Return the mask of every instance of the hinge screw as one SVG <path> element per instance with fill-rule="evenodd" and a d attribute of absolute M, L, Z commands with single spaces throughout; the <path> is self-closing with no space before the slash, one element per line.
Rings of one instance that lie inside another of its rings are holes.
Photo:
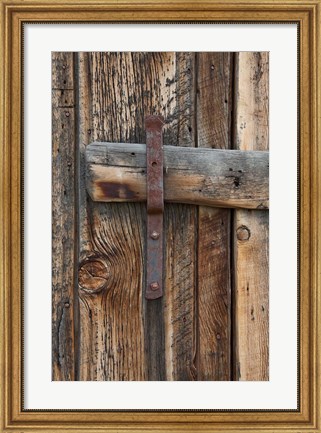
<path fill-rule="evenodd" d="M 159 238 L 160 234 L 158 232 L 154 231 L 151 233 L 151 238 L 155 240 L 157 240 Z"/>
<path fill-rule="evenodd" d="M 159 289 L 159 283 L 157 282 L 152 282 L 150 285 L 151 290 L 155 291 Z"/>

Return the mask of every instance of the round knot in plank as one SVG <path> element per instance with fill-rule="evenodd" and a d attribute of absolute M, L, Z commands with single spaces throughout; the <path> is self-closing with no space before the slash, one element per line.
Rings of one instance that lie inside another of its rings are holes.
<path fill-rule="evenodd" d="M 237 230 L 237 239 L 240 241 L 245 241 L 250 239 L 251 233 L 249 229 L 246 226 L 242 225 L 244 226 L 240 226 Z"/>
<path fill-rule="evenodd" d="M 97 293 L 107 288 L 108 282 L 110 276 L 110 272 L 108 266 L 102 259 L 98 258 L 90 258 L 85 260 L 80 264 L 78 278 L 79 289 L 89 293 Z"/>

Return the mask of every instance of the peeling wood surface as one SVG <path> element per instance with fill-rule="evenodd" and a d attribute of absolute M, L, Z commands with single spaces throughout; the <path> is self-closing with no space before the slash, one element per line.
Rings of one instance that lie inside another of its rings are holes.
<path fill-rule="evenodd" d="M 52 59 L 52 129 L 53 133 L 52 142 L 52 170 L 53 176 L 52 181 L 53 185 L 52 202 L 52 358 L 52 380 L 75 380 L 74 360 L 75 356 L 74 335 L 74 291 L 75 279 L 76 245 L 76 226 L 75 216 L 76 208 L 75 179 L 74 172 L 76 164 L 75 139 L 74 80 L 74 62 L 72 53 L 54 53 Z"/>
<path fill-rule="evenodd" d="M 235 347 L 235 374 L 237 380 L 269 380 L 269 216 L 268 211 L 237 210 L 235 215 L 234 228 L 235 310 L 235 332 L 236 336 Z M 236 149 L 268 151 L 268 84 L 269 80 L 268 69 L 268 53 L 237 53 L 236 58 L 236 79 L 235 83 L 236 91 L 235 140 Z"/>
<path fill-rule="evenodd" d="M 268 206 L 267 97 L 267 55 L 222 53 L 53 53 L 53 367 L 54 380 L 255 380 L 268 380 L 268 212 L 263 210 L 230 210 L 218 206 Z M 139 200 L 145 200 L 146 149 L 145 144 L 144 117 L 150 114 L 163 115 L 166 120 L 164 131 L 165 159 L 165 198 L 179 203 L 166 202 L 164 218 L 164 297 L 153 301 L 145 301 L 146 221 L 146 203 L 130 201 L 125 189 L 113 198 L 127 202 L 98 202 L 106 197 L 98 191 L 97 184 L 119 175 L 121 182 L 140 194 Z M 221 194 L 224 189 L 229 192 L 229 201 L 223 203 Z M 253 289 L 249 294 L 243 290 L 247 281 Z M 249 151 L 244 159 L 238 151 Z"/>
<path fill-rule="evenodd" d="M 169 202 L 185 203 L 221 207 L 260 209 L 268 208 L 269 200 L 269 152 L 263 152 L 228 150 L 218 150 L 187 148 L 171 146 L 164 146 L 164 190 L 165 200 Z M 110 202 L 146 201 L 146 144 L 134 144 L 92 143 L 87 147 L 86 156 L 86 165 L 87 189 L 89 194 L 94 201 Z M 221 147 L 224 141 L 219 141 Z M 204 146 L 209 145 L 205 141 Z M 200 130 L 204 132 L 204 127 Z"/>

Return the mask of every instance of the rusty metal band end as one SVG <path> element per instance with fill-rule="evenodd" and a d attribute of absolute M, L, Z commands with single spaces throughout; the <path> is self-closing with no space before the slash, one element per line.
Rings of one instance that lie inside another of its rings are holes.
<path fill-rule="evenodd" d="M 145 118 L 146 140 L 147 172 L 147 268 L 146 272 L 147 276 L 145 297 L 150 300 L 160 298 L 163 294 L 163 222 L 164 202 L 163 179 L 163 145 L 162 130 L 164 123 L 164 119 L 160 116 L 151 115 Z"/>

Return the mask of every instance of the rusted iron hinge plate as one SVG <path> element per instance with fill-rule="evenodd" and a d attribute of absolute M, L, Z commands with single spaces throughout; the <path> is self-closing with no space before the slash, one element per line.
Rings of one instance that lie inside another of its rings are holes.
<path fill-rule="evenodd" d="M 152 115 L 145 118 L 146 140 L 147 172 L 147 267 L 146 271 L 147 277 L 147 282 L 145 295 L 146 299 L 151 300 L 159 298 L 163 295 L 163 224 L 164 202 L 163 179 L 163 145 L 162 130 L 164 123 L 163 117 Z"/>

